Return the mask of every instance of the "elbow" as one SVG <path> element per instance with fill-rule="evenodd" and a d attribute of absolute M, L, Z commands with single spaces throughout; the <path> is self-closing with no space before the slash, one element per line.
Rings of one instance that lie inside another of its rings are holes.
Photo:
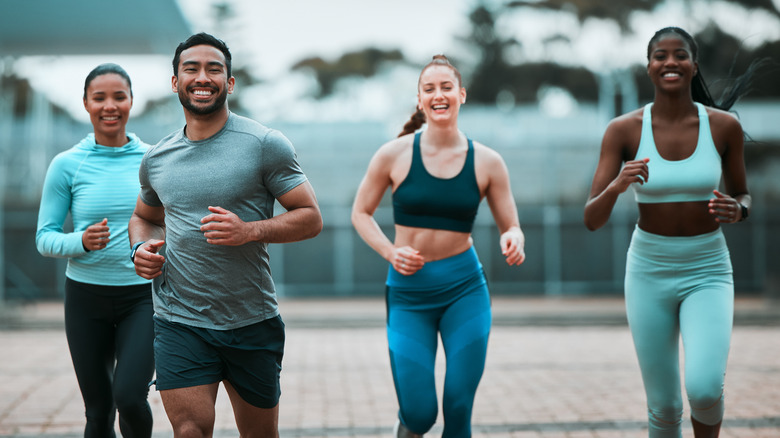
<path fill-rule="evenodd" d="M 45 239 L 41 230 L 36 233 L 35 241 L 36 249 L 42 256 L 47 257 L 51 257 L 55 255 L 48 249 L 45 243 Z"/>
<path fill-rule="evenodd" d="M 590 231 L 595 231 L 602 227 L 604 223 L 595 219 L 591 217 L 586 213 L 584 216 L 584 224 L 586 228 Z"/>
<path fill-rule="evenodd" d="M 310 239 L 319 235 L 323 229 L 324 225 L 321 215 L 318 215 L 312 226 Z"/>
<path fill-rule="evenodd" d="M 308 225 L 306 228 L 306 232 L 304 236 L 302 236 L 302 240 L 310 239 L 315 237 L 320 234 L 324 227 L 324 223 L 322 217 L 321 212 L 319 208 L 315 208 L 310 216 L 308 221 Z"/>

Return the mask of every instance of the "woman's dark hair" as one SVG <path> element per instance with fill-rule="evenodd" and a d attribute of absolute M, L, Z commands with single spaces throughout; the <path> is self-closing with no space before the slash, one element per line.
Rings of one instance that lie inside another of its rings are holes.
<path fill-rule="evenodd" d="M 426 121 L 425 115 L 421 108 L 417 108 L 416 112 L 411 116 L 410 120 L 406 122 L 401 133 L 397 136 L 400 137 L 412 133 L 418 130 Z M 439 65 L 449 67 L 453 72 L 458 82 L 458 86 L 462 86 L 462 78 L 460 72 L 451 64 L 446 56 L 442 54 L 433 55 L 432 61 L 427 64 L 422 70 L 420 74 L 420 78 L 425 71 L 430 67 Z M 419 78 L 418 80 L 418 88 L 419 86 Z"/>
<path fill-rule="evenodd" d="M 178 76 L 178 70 L 181 53 L 185 50 L 198 45 L 208 45 L 216 48 L 222 52 L 225 58 L 227 76 L 232 77 L 232 56 L 228 47 L 225 42 L 205 32 L 202 32 L 191 36 L 185 41 L 179 44 L 176 49 L 172 63 L 173 67 L 174 76 Z"/>
<path fill-rule="evenodd" d="M 107 74 L 116 74 L 125 79 L 130 90 L 130 96 L 132 99 L 132 86 L 130 77 L 122 67 L 113 63 L 105 63 L 97 66 L 88 74 L 85 80 L 83 99 L 87 100 L 87 90 L 92 81 L 99 76 Z"/>
<path fill-rule="evenodd" d="M 692 78 L 691 91 L 693 100 L 712 107 L 727 111 L 735 104 L 737 100 L 749 92 L 749 88 L 751 84 L 752 78 L 758 68 L 766 62 L 765 58 L 752 62 L 747 71 L 735 79 L 732 85 L 725 90 L 718 102 L 713 98 L 705 81 L 701 73 L 701 68 L 698 68 L 696 75 Z M 698 45 L 692 36 L 684 30 L 678 27 L 667 27 L 657 31 L 648 43 L 647 52 L 648 61 L 651 55 L 652 46 L 657 43 L 666 36 L 673 34 L 678 37 L 688 45 L 691 51 L 691 55 L 694 62 L 698 62 Z"/>

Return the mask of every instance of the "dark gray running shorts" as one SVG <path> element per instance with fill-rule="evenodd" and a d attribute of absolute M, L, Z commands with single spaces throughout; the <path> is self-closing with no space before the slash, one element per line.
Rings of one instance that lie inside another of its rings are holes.
<path fill-rule="evenodd" d="M 230 382 L 240 396 L 250 404 L 256 407 L 268 409 L 277 406 L 281 394 L 280 376 L 285 340 L 285 327 L 280 315 L 239 329 L 219 330 L 200 328 L 178 323 L 169 322 L 155 316 L 155 333 L 154 348 L 156 367 L 156 386 L 158 390 L 165 390 L 211 384 L 226 380 Z"/>

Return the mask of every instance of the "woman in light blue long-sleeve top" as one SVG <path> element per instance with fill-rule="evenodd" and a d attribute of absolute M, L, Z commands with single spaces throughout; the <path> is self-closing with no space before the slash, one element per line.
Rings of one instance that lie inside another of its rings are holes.
<path fill-rule="evenodd" d="M 65 289 L 65 326 L 71 356 L 85 405 L 86 424 L 84 437 L 114 437 L 115 416 L 118 409 L 120 430 L 124 437 L 151 437 L 152 413 L 147 400 L 149 383 L 154 373 L 151 282 L 136 275 L 131 261 L 127 227 L 139 190 L 138 167 L 148 145 L 125 130 L 132 104 L 131 80 L 123 68 L 115 64 L 102 64 L 91 71 L 85 80 L 84 103 L 94 130 L 76 145 L 56 156 L 51 162 L 45 179 L 39 212 L 36 239 L 37 250 L 44 256 L 68 258 Z M 72 217 L 73 232 L 64 231 L 64 223 L 69 213 Z"/>

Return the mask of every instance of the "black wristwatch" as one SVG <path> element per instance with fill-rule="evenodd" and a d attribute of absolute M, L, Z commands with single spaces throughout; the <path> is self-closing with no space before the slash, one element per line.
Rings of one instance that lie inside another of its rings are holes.
<path fill-rule="evenodd" d="M 144 243 L 145 243 L 145 241 L 141 241 L 136 243 L 132 246 L 130 257 L 130 260 L 134 262 L 134 258 L 138 248 Z"/>
<path fill-rule="evenodd" d="M 741 211 L 741 216 L 740 221 L 744 221 L 748 219 L 749 215 L 749 211 L 747 207 L 744 205 L 740 203 Z"/>

